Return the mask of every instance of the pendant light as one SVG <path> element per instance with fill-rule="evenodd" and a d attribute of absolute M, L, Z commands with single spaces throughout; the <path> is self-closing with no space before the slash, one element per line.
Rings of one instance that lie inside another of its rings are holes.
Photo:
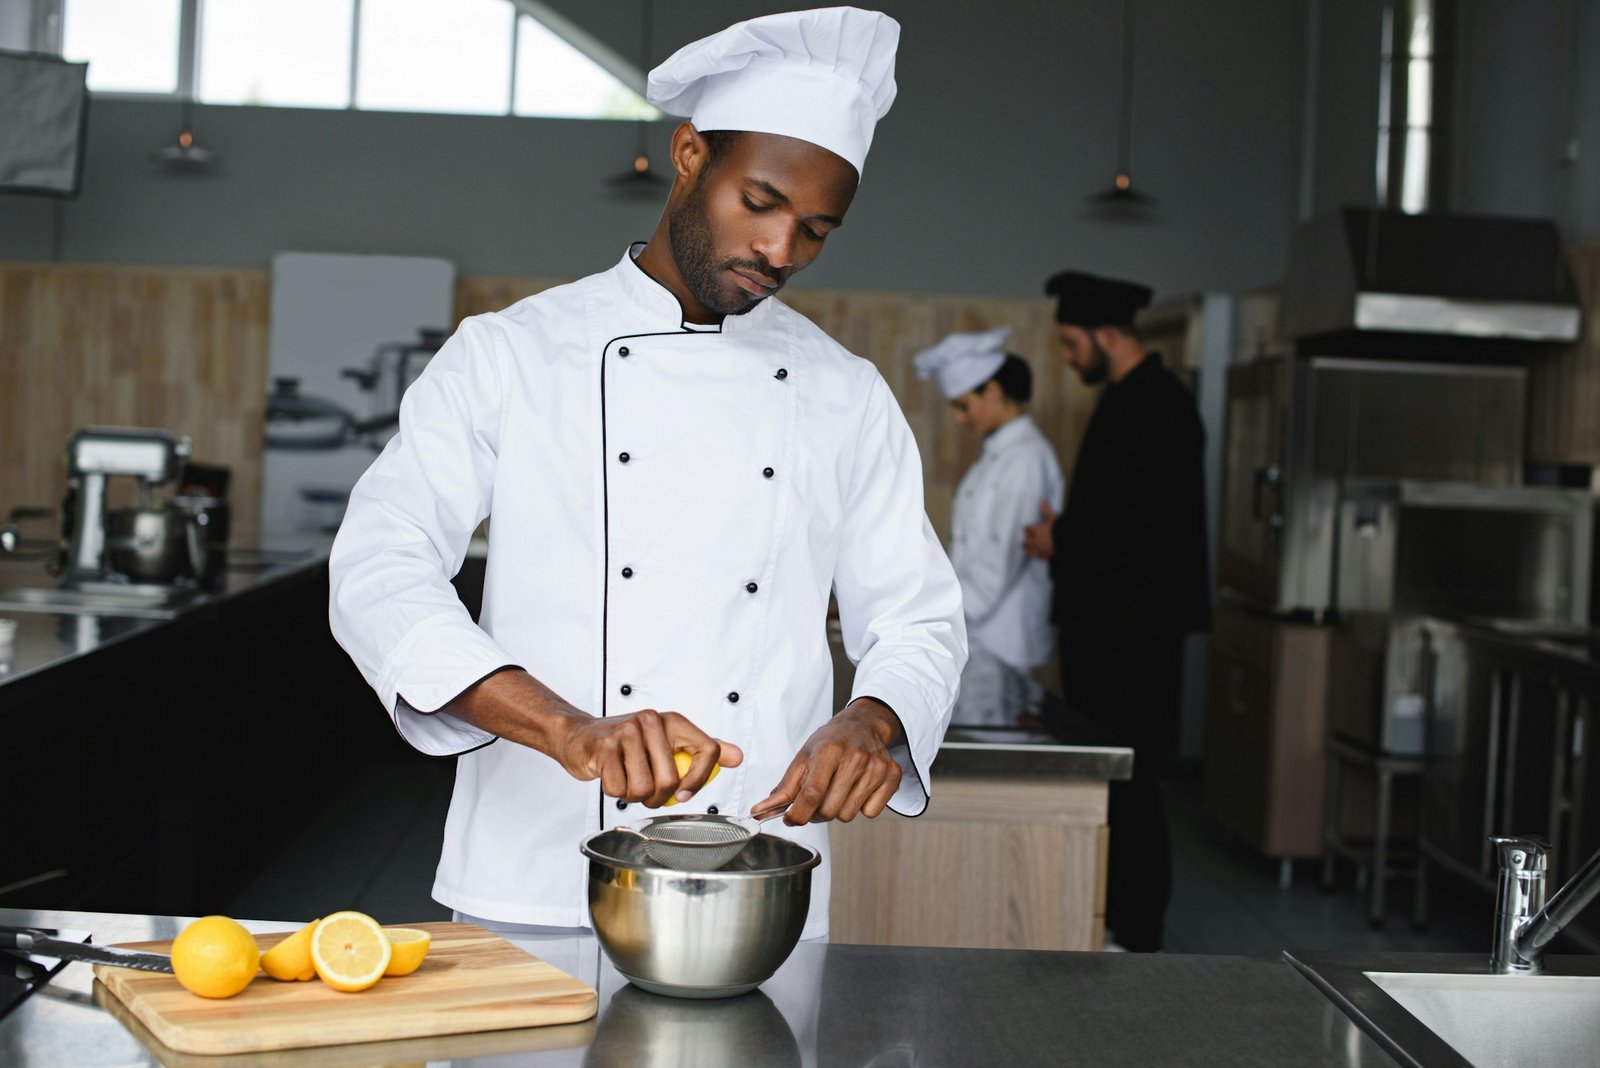
<path fill-rule="evenodd" d="M 606 179 L 606 183 L 622 193 L 650 193 L 671 185 L 671 179 L 652 168 L 647 150 L 650 121 L 640 118 L 636 123 L 635 155 L 629 168 Z M 650 57 L 652 0 L 640 0 L 640 58 L 639 71 L 646 72 Z"/>
<path fill-rule="evenodd" d="M 1153 206 L 1157 201 L 1134 188 L 1129 161 L 1131 145 L 1136 17 L 1136 0 L 1123 0 L 1124 23 L 1117 165 L 1111 186 L 1086 198 L 1091 204 L 1136 207 Z"/>
<path fill-rule="evenodd" d="M 149 154 L 152 161 L 174 170 L 193 171 L 203 170 L 219 162 L 221 156 L 201 146 L 195 138 L 193 118 L 193 101 L 191 95 L 183 99 L 180 130 L 176 140 Z"/>

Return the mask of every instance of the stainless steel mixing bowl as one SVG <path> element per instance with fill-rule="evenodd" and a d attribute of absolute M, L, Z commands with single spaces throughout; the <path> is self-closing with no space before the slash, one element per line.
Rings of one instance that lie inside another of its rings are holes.
<path fill-rule="evenodd" d="M 767 834 L 757 835 L 739 856 L 722 869 L 709 872 L 680 872 L 655 865 L 645 853 L 641 837 L 614 829 L 590 835 L 579 847 L 589 860 L 588 899 L 596 935 L 611 962 L 632 983 L 654 993 L 691 998 L 725 998 L 750 991 L 769 978 L 788 957 L 800 937 L 809 910 L 812 869 L 821 861 L 818 852 L 804 845 Z"/>

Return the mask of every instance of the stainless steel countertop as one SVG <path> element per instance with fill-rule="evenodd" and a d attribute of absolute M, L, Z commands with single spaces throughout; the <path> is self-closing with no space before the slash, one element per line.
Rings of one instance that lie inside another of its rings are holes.
<path fill-rule="evenodd" d="M 1283 960 L 1216 956 L 1061 953 L 802 944 L 773 978 L 755 993 L 724 1001 L 696 1002 L 657 997 L 627 985 L 605 961 L 593 937 L 520 939 L 519 944 L 601 991 L 596 1019 L 580 1024 L 269 1054 L 273 1065 L 385 1065 L 485 1058 L 526 1068 L 549 1066 L 814 1065 L 874 1066 L 1085 1064 L 1097 1065 L 1370 1066 L 1396 1063 Z M 17 1068 L 53 1066 L 205 1065 L 212 1068 L 264 1063 L 260 1057 L 188 1057 L 160 1048 L 102 988 L 96 989 L 89 965 L 72 964 L 0 1021 L 0 1063 Z M 188 921 L 177 918 L 0 909 L 0 923 L 92 930 L 98 943 L 170 938 Z M 255 931 L 292 929 L 297 923 L 245 921 Z"/>
<path fill-rule="evenodd" d="M 1124 747 L 1066 745 L 1045 734 L 952 726 L 947 732 L 932 766 L 933 774 L 969 777 L 1123 780 L 1131 777 L 1135 750 Z"/>
<path fill-rule="evenodd" d="M 114 614 L 19 611 L 0 604 L 0 617 L 14 621 L 18 626 L 11 646 L 0 646 L 0 687 L 162 626 L 171 621 Z M 275 554 L 259 567 L 229 570 L 220 589 L 200 593 L 174 610 L 175 619 L 301 571 L 326 564 L 327 553 L 324 549 L 294 554 Z M 37 561 L 0 559 L 0 587 L 49 587 L 54 581 Z"/>

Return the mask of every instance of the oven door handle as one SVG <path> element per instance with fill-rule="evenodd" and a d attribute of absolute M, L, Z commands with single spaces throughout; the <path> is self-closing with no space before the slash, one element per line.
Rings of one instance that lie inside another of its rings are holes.
<path fill-rule="evenodd" d="M 1284 521 L 1281 512 L 1281 497 L 1282 475 L 1280 468 L 1276 463 L 1255 471 L 1252 510 L 1253 517 L 1257 520 L 1265 522 L 1274 529 L 1282 528 Z M 1270 490 L 1274 496 L 1271 512 L 1264 511 L 1263 496 Z"/>

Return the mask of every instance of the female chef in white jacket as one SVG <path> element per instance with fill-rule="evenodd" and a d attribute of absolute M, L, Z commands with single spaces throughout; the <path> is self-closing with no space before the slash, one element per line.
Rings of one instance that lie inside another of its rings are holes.
<path fill-rule="evenodd" d="M 953 502 L 950 556 L 962 588 L 970 651 L 952 721 L 957 723 L 1014 726 L 1022 712 L 1036 702 L 1042 690 L 1029 674 L 1049 658 L 1052 641 L 1050 622 L 1051 580 L 1046 562 L 1028 558 L 1023 551 L 1023 529 L 1033 519 L 1042 499 L 1059 509 L 1065 483 L 1054 448 L 1023 408 L 1031 397 L 1032 372 L 1025 360 L 1004 350 L 1009 326 L 984 332 L 954 334 L 914 358 L 920 378 L 936 377 L 957 421 L 982 439 L 982 452 L 960 482 Z"/>
<path fill-rule="evenodd" d="M 759 17 L 682 49 L 649 75 L 650 102 L 691 119 L 674 131 L 669 152 L 676 179 L 656 231 L 609 270 L 465 321 L 403 398 L 398 434 L 356 486 L 330 559 L 332 631 L 372 684 L 403 738 L 427 754 L 459 757 L 434 897 L 460 914 L 505 925 L 577 928 L 587 921 L 582 838 L 677 798 L 680 812 L 756 813 L 792 801 L 781 831 L 821 851 L 804 938 L 827 933 L 827 820 L 921 810 L 966 653 L 958 583 L 923 513 L 921 464 L 908 425 L 879 373 L 770 295 L 815 257 L 852 202 L 875 122 L 890 106 L 898 25 L 882 14 L 837 8 Z M 482 613 L 476 624 L 449 586 L 475 528 L 492 515 Z M 825 624 L 830 591 L 837 597 L 847 654 L 858 662 L 851 702 L 836 710 Z M 672 754 L 681 748 L 694 760 L 680 777 Z"/>

